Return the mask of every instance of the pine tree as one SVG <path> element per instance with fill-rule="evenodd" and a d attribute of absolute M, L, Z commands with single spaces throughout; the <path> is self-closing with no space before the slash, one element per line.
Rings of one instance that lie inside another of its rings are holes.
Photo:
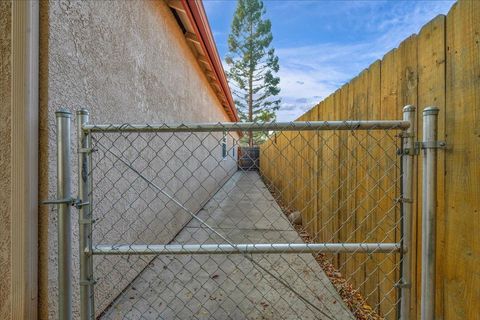
<path fill-rule="evenodd" d="M 226 62 L 229 67 L 228 75 L 237 107 L 242 121 L 256 122 L 261 121 L 272 121 L 276 119 L 275 111 L 279 109 L 281 100 L 277 97 L 280 91 L 279 86 L 280 79 L 274 75 L 279 71 L 279 61 L 271 44 L 273 39 L 270 20 L 263 17 L 266 12 L 262 0 L 238 0 L 237 6 L 231 28 L 231 32 L 228 39 L 229 52 L 226 58 Z M 249 132 L 248 139 L 249 145 L 257 144 L 265 139 L 265 134 Z"/>

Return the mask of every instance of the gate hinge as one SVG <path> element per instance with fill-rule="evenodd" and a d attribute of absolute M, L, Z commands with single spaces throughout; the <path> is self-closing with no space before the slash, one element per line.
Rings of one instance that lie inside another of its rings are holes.
<path fill-rule="evenodd" d="M 81 199 L 76 199 L 74 203 L 72 205 L 76 207 L 77 209 L 81 209 L 83 206 L 91 204 L 88 201 L 84 202 L 83 203 Z"/>
<path fill-rule="evenodd" d="M 398 288 L 407 288 L 407 289 L 411 288 L 411 284 L 409 283 L 402 282 L 400 283 L 395 284 L 395 287 Z"/>
<path fill-rule="evenodd" d="M 408 198 L 405 198 L 401 196 L 395 199 L 394 200 L 395 203 L 413 203 L 413 200 Z"/>
<path fill-rule="evenodd" d="M 98 282 L 96 281 L 98 280 L 92 279 L 88 280 L 80 280 L 79 283 L 81 286 L 87 286 L 94 285 Z"/>
<path fill-rule="evenodd" d="M 92 224 L 96 222 L 97 220 L 98 219 L 94 219 L 90 218 L 91 219 L 81 219 L 77 220 L 79 221 L 79 224 Z"/>
<path fill-rule="evenodd" d="M 400 133 L 396 135 L 397 137 L 402 138 L 414 138 L 416 134 L 404 131 Z"/>
<path fill-rule="evenodd" d="M 90 203 L 88 202 L 82 202 L 82 200 L 77 198 L 69 198 L 65 199 L 59 199 L 47 200 L 42 202 L 43 205 L 54 204 L 54 205 L 59 204 L 65 204 L 73 206 L 79 209 L 85 205 L 87 205 Z"/>
<path fill-rule="evenodd" d="M 98 151 L 98 149 L 90 148 L 78 148 L 78 153 L 83 153 L 90 154 L 90 153 Z"/>
<path fill-rule="evenodd" d="M 418 150 L 415 148 L 401 148 L 397 150 L 397 155 L 403 156 L 408 155 L 418 155 L 419 150 Z"/>

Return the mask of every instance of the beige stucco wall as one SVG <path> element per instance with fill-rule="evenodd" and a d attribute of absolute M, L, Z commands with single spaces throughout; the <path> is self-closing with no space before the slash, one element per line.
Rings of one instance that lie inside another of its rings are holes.
<path fill-rule="evenodd" d="M 10 212 L 11 204 L 10 200 L 11 192 L 11 181 L 10 177 L 11 167 L 10 163 L 11 151 L 10 143 L 11 137 L 11 51 L 11 2 L 0 1 L 0 150 L 0 252 L 0 319 L 9 319 L 11 314 L 11 221 Z"/>
<path fill-rule="evenodd" d="M 229 121 L 202 71 L 197 63 L 169 9 L 163 1 L 89 1 L 85 2 L 71 1 L 52 1 L 41 6 L 40 143 L 40 198 L 54 198 L 56 188 L 55 175 L 55 150 L 54 111 L 59 108 L 69 108 L 72 112 L 82 107 L 90 109 L 92 122 L 97 123 L 188 122 Z M 40 246 L 39 292 L 40 318 L 56 319 L 57 270 L 56 251 L 56 215 L 54 209 L 42 207 L 39 214 Z M 75 215 L 72 220 L 74 231 L 74 313 L 78 316 L 78 250 L 77 225 Z M 172 227 L 179 228 L 187 220 L 183 219 Z M 73 166 L 73 177 L 76 178 L 76 165 Z M 231 168 L 235 166 L 233 162 L 225 165 Z M 206 187 L 212 190 L 218 186 L 210 185 Z"/>

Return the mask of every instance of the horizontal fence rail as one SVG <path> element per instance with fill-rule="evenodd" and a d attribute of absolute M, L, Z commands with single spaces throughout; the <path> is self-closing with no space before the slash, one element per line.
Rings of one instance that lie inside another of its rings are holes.
<path fill-rule="evenodd" d="M 174 245 L 121 245 L 117 246 L 103 245 L 98 245 L 93 248 L 92 255 L 133 255 L 137 254 L 154 255 L 185 254 L 240 254 L 244 253 L 255 254 L 272 254 L 279 253 L 286 254 L 290 253 L 294 254 L 303 253 L 392 253 L 401 251 L 401 244 L 397 243 L 342 243 L 344 244 L 333 243 L 286 244 L 274 243 L 276 244 L 236 244 L 232 245 L 228 244 Z"/>
<path fill-rule="evenodd" d="M 382 130 L 407 129 L 410 125 L 409 121 L 398 120 L 364 121 L 307 121 L 285 122 L 256 123 L 252 122 L 232 123 L 227 122 L 196 124 L 148 124 L 144 125 L 136 124 L 100 124 L 102 125 L 88 124 L 83 126 L 84 130 L 92 132 L 213 132 L 236 131 L 296 131 L 300 130 L 304 131 L 313 130 Z"/>

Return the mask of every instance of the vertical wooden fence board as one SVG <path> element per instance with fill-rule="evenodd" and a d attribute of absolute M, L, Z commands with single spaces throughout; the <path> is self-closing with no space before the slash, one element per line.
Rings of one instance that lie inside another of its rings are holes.
<path fill-rule="evenodd" d="M 273 163 L 271 155 L 272 151 L 273 139 L 271 138 L 266 141 L 260 146 L 260 171 L 267 185 L 270 186 L 272 183 L 272 167 Z"/>
<path fill-rule="evenodd" d="M 297 170 L 301 174 L 302 178 L 297 183 L 297 193 L 299 193 L 299 196 L 296 202 L 298 209 L 302 215 L 302 220 L 304 227 L 308 230 L 311 218 L 309 200 L 309 189 L 308 180 L 310 175 L 309 168 L 309 156 L 310 158 L 309 149 L 308 132 L 301 132 L 299 143 L 295 146 L 298 150 L 299 154 L 296 156 L 299 160 Z M 311 110 L 310 110 L 298 119 L 300 121 L 307 121 L 310 116 Z"/>
<path fill-rule="evenodd" d="M 280 168 L 283 168 L 284 162 L 284 157 L 282 153 L 283 146 L 284 136 L 282 132 L 278 132 L 277 134 L 276 141 L 276 158 L 277 164 L 275 167 L 275 179 L 277 182 L 277 193 L 278 191 L 277 198 L 278 198 L 282 201 L 284 201 L 284 194 L 281 192 L 283 191 L 284 177 L 283 173 L 280 170 Z"/>
<path fill-rule="evenodd" d="M 332 237 L 333 241 L 339 242 L 339 231 L 341 226 L 339 218 L 340 211 L 341 209 L 338 204 L 339 202 L 341 186 L 341 181 L 339 178 L 342 162 L 340 155 L 340 137 L 341 131 L 334 131 L 332 138 L 332 149 L 333 165 L 331 179 L 331 188 L 332 196 L 331 201 L 332 210 L 331 214 L 332 224 L 334 225 L 334 229 Z M 340 119 L 342 112 L 341 113 L 342 103 L 342 90 L 338 89 L 334 94 L 334 100 L 332 116 L 336 120 Z M 332 257 L 332 262 L 337 268 L 339 263 L 338 253 Z"/>
<path fill-rule="evenodd" d="M 289 160 L 290 164 L 289 164 L 292 169 L 291 183 L 290 188 L 290 199 L 291 205 L 294 210 L 298 211 L 303 215 L 303 209 L 304 205 L 299 203 L 302 199 L 302 195 L 301 191 L 302 189 L 300 185 L 303 181 L 302 170 L 301 171 L 303 154 L 302 155 L 301 151 L 303 143 L 302 141 L 303 131 L 291 131 L 291 138 L 289 142 Z"/>
<path fill-rule="evenodd" d="M 319 150 L 317 161 L 318 165 L 317 172 L 318 194 L 317 203 L 317 214 L 319 218 L 317 225 L 317 237 L 318 241 L 324 242 L 326 241 L 325 234 L 326 236 L 325 227 L 327 223 L 326 214 L 326 209 L 324 203 L 327 196 L 325 188 L 325 158 L 329 152 L 325 148 L 325 131 L 318 131 L 318 138 L 317 142 Z M 324 120 L 326 119 L 325 115 L 329 97 L 328 97 L 318 105 L 317 115 L 320 120 Z"/>
<path fill-rule="evenodd" d="M 316 214 L 317 218 L 315 229 L 315 238 L 320 242 L 324 241 L 323 232 L 323 228 L 325 224 L 324 214 L 323 199 L 324 195 L 323 182 L 323 153 L 327 152 L 323 149 L 323 132 L 319 131 L 317 139 L 318 150 L 317 163 L 317 202 L 317 210 Z M 324 100 L 317 105 L 317 116 L 319 120 L 324 120 L 324 110 L 326 105 L 326 101 Z"/>
<path fill-rule="evenodd" d="M 324 222 L 322 201 L 323 199 L 322 176 L 322 169 L 323 165 L 322 160 L 322 156 L 325 151 L 322 146 L 323 140 L 323 132 L 318 132 L 316 139 L 317 150 L 316 163 L 316 178 L 317 182 L 316 202 L 317 200 L 316 210 L 315 214 L 316 218 L 314 229 L 314 238 L 318 241 L 322 241 L 322 229 Z M 316 107 L 316 114 L 317 120 L 323 120 L 323 111 L 325 107 L 325 101 L 321 101 Z"/>
<path fill-rule="evenodd" d="M 447 50 L 446 99 L 446 136 L 449 147 L 446 156 L 446 168 L 445 185 L 446 189 L 445 206 L 445 239 L 444 300 L 444 319 L 479 319 L 480 283 L 480 199 L 480 7 L 480 3 L 476 1 L 459 1 L 448 14 L 446 18 Z"/>
<path fill-rule="evenodd" d="M 265 164 L 260 166 L 260 172 L 266 181 L 270 180 L 269 168 L 270 162 L 268 158 L 269 145 L 271 144 L 271 140 L 268 140 L 260 146 L 260 162 L 265 161 Z"/>
<path fill-rule="evenodd" d="M 433 105 L 440 108 L 439 121 L 439 140 L 445 140 L 445 69 L 446 65 L 445 23 L 445 16 L 441 15 L 437 17 L 422 28 L 418 36 L 418 92 L 417 113 L 417 140 L 422 142 L 422 109 L 427 106 Z M 412 303 L 411 316 L 420 318 L 420 294 L 421 266 L 421 243 L 422 191 L 421 185 L 422 181 L 422 157 L 416 157 L 417 165 L 417 171 L 416 178 L 414 204 L 416 208 L 416 214 L 412 220 L 412 250 L 411 254 L 412 264 L 412 283 L 418 285 L 412 286 Z M 438 155 L 438 182 L 439 186 L 437 224 L 437 245 L 438 261 L 443 261 L 445 247 L 444 240 L 445 217 L 444 210 L 445 186 L 444 182 L 445 170 L 445 151 L 440 151 Z M 443 310 L 443 294 L 441 278 L 443 274 L 443 265 L 437 264 L 438 279 L 436 283 L 439 296 L 436 315 L 441 319 L 441 310 Z"/>
<path fill-rule="evenodd" d="M 308 131 L 303 134 L 303 154 L 302 161 L 303 165 L 302 169 L 304 173 L 304 181 L 302 181 L 302 189 L 304 200 L 305 212 L 305 216 L 309 219 L 310 223 L 314 217 L 313 213 L 315 209 L 316 203 L 316 184 L 313 183 L 314 179 L 316 181 L 315 177 L 316 163 L 314 160 L 316 149 L 315 140 L 314 138 L 316 132 Z M 313 121 L 315 112 L 317 111 L 313 108 L 308 111 L 305 121 Z"/>
<path fill-rule="evenodd" d="M 343 227 L 345 230 L 345 237 L 342 242 L 355 242 L 356 214 L 355 208 L 356 206 L 356 200 L 354 191 L 356 184 L 356 171 L 355 169 L 357 164 L 356 157 L 356 153 L 357 143 L 353 137 L 351 131 L 347 131 L 347 148 L 346 152 L 347 160 L 346 164 L 347 166 L 347 174 L 346 207 L 346 212 L 345 223 Z M 355 119 L 355 94 L 358 89 L 358 79 L 357 77 L 350 81 L 348 95 L 346 115 L 348 119 Z M 355 280 L 355 274 L 354 257 L 350 254 L 345 254 L 345 276 L 347 280 L 354 282 Z"/>
<path fill-rule="evenodd" d="M 308 209 L 308 214 L 310 218 L 310 234 L 315 234 L 316 232 L 317 221 L 318 217 L 317 213 L 318 209 L 318 174 L 319 170 L 318 163 L 318 155 L 319 151 L 318 138 L 318 132 L 314 131 L 309 133 L 309 142 L 310 144 L 308 162 L 309 162 L 308 171 L 308 185 L 307 195 L 310 199 L 310 203 Z M 312 108 L 309 114 L 309 120 L 314 121 L 318 120 L 318 106 Z"/>
<path fill-rule="evenodd" d="M 354 175 L 353 189 L 349 191 L 353 193 L 354 203 L 353 211 L 355 224 L 352 226 L 353 230 L 351 241 L 359 243 L 365 242 L 365 219 L 366 215 L 365 204 L 366 194 L 365 190 L 368 177 L 365 164 L 367 154 L 365 151 L 367 131 L 350 131 L 350 138 L 352 139 L 354 152 L 353 157 L 355 166 L 351 168 Z M 355 84 L 353 106 L 352 115 L 352 119 L 363 120 L 367 120 L 367 93 L 366 88 L 368 81 L 368 73 L 365 69 L 357 76 Z M 366 255 L 358 253 L 351 255 L 350 262 L 354 271 L 354 286 L 364 295 L 365 289 L 364 283 L 365 279 L 365 261 Z"/>
<path fill-rule="evenodd" d="M 380 138 L 382 133 L 377 131 L 371 131 L 368 139 L 368 143 L 370 156 L 367 160 L 367 167 L 369 171 L 369 179 L 366 186 L 368 191 L 369 196 L 368 207 L 367 228 L 370 235 L 365 239 L 369 242 L 378 242 L 377 225 L 383 215 L 378 208 L 377 201 L 380 196 L 379 188 L 377 183 L 380 177 L 380 172 L 377 160 L 381 157 L 377 142 Z M 380 76 L 381 72 L 381 61 L 378 60 L 370 66 L 368 70 L 367 97 L 367 117 L 369 120 L 380 119 L 380 109 L 381 103 L 380 90 L 381 80 Z M 368 260 L 366 266 L 367 276 L 368 278 L 365 287 L 364 296 L 371 307 L 373 307 L 379 303 L 379 296 L 378 283 L 381 276 L 378 267 L 381 261 L 378 255 L 373 254 L 368 256 Z"/>
<path fill-rule="evenodd" d="M 323 220 L 324 222 L 322 226 L 323 234 L 323 241 L 328 242 L 333 241 L 332 236 L 335 232 L 334 228 L 334 224 L 332 219 L 333 209 L 331 205 L 331 199 L 332 169 L 333 163 L 332 159 L 331 144 L 332 131 L 324 131 L 322 134 L 322 149 L 324 150 L 322 153 L 322 200 L 321 204 L 322 206 Z M 334 106 L 334 95 L 330 95 L 325 101 L 325 106 L 322 113 L 324 120 L 331 120 Z"/>
<path fill-rule="evenodd" d="M 348 176 L 347 159 L 348 133 L 342 130 L 339 134 L 339 158 L 341 164 L 338 173 L 338 180 L 341 186 L 341 187 L 338 193 L 338 207 L 337 211 L 338 221 L 338 233 L 337 237 L 339 242 L 344 242 L 346 237 L 346 226 L 345 228 L 347 212 L 347 174 Z M 337 114 L 339 120 L 346 120 L 348 117 L 347 113 L 348 109 L 349 84 L 347 82 L 339 91 L 339 100 Z M 345 270 L 344 266 L 345 262 L 345 255 L 338 253 L 337 258 L 338 263 L 337 267 L 341 273 L 345 276 Z"/>
<path fill-rule="evenodd" d="M 309 192 L 308 180 L 310 175 L 309 168 L 309 150 L 308 131 L 301 131 L 298 135 L 296 144 L 294 144 L 296 161 L 295 166 L 297 174 L 300 178 L 297 182 L 296 187 L 296 195 L 295 208 L 301 213 L 303 227 L 308 233 L 310 227 L 309 222 L 312 218 L 311 211 L 311 207 L 308 202 Z M 297 119 L 299 121 L 308 121 L 308 120 L 312 111 L 311 109 Z"/>
<path fill-rule="evenodd" d="M 310 207 L 310 214 L 312 218 L 312 230 L 311 234 L 317 235 L 318 217 L 318 201 L 319 196 L 318 192 L 319 188 L 319 184 L 318 177 L 320 169 L 319 166 L 319 157 L 321 153 L 321 149 L 319 145 L 319 133 L 314 131 L 312 139 L 312 143 L 314 148 L 312 155 L 310 159 L 312 167 L 309 172 L 310 172 L 310 178 L 312 190 L 311 189 L 312 199 L 312 204 Z M 318 105 L 312 109 L 311 120 L 319 121 L 319 107 Z"/>
<path fill-rule="evenodd" d="M 281 196 L 280 191 L 282 186 L 283 180 L 282 182 L 283 176 L 279 171 L 279 168 L 281 168 L 282 162 L 282 157 L 280 151 L 282 140 L 283 139 L 281 133 L 277 132 L 275 136 L 275 141 L 274 146 L 275 144 L 274 152 L 274 156 L 275 166 L 273 167 L 274 173 L 274 179 L 276 188 L 275 189 L 277 192 L 276 197 L 281 200 Z"/>
<path fill-rule="evenodd" d="M 284 171 L 284 177 L 282 185 L 282 190 L 284 202 L 287 206 L 289 210 L 292 210 L 290 200 L 289 188 L 291 180 L 291 174 L 289 164 L 289 152 L 290 154 L 289 142 L 291 133 L 287 131 L 282 131 L 282 137 L 283 135 L 282 144 L 282 152 L 281 152 L 283 160 L 283 165 L 282 167 Z"/>
<path fill-rule="evenodd" d="M 291 136 L 291 132 L 287 131 L 283 131 L 282 133 L 284 137 L 283 142 L 283 149 L 282 153 L 284 161 L 284 165 L 282 167 L 284 171 L 285 177 L 282 190 L 284 195 L 284 202 L 287 206 L 289 210 L 292 210 L 290 199 L 290 187 L 292 179 L 292 175 L 290 163 L 290 157 L 291 149 L 290 144 Z"/>
<path fill-rule="evenodd" d="M 279 150 L 281 142 L 281 137 L 279 133 L 275 133 L 274 148 L 272 149 L 273 151 L 272 158 L 275 164 L 276 165 L 272 165 L 272 169 L 274 176 L 272 180 L 274 182 L 275 186 L 275 190 L 277 191 L 276 198 L 281 199 L 279 192 L 279 191 L 281 187 L 281 182 L 282 176 L 279 172 L 279 168 L 281 164 L 281 159 Z"/>
<path fill-rule="evenodd" d="M 297 174 L 298 178 L 296 182 L 295 191 L 295 208 L 301 213 L 302 217 L 302 221 L 308 221 L 308 209 L 309 205 L 308 184 L 308 178 L 309 174 L 308 167 L 309 150 L 308 132 L 306 131 L 299 132 L 297 137 L 296 142 L 293 146 L 295 148 L 294 152 L 296 153 L 294 161 Z M 305 121 L 309 118 L 310 110 L 298 119 L 300 121 Z"/>
<path fill-rule="evenodd" d="M 276 187 L 275 180 L 276 175 L 274 170 L 276 162 L 275 157 L 275 148 L 276 150 L 275 136 L 273 135 L 267 142 L 267 143 L 263 148 L 266 152 L 265 156 L 260 153 L 260 166 L 262 169 L 262 160 L 264 163 L 265 173 L 267 177 L 267 182 L 274 191 Z"/>
<path fill-rule="evenodd" d="M 343 148 L 344 152 L 343 156 L 344 160 L 343 183 L 344 186 L 343 191 L 342 215 L 341 234 L 340 242 L 347 242 L 349 234 L 349 228 L 350 220 L 348 219 L 351 212 L 349 207 L 350 203 L 349 193 L 350 183 L 350 172 L 349 168 L 351 159 L 349 148 L 350 139 L 349 138 L 350 133 L 345 130 L 343 138 Z M 344 106 L 342 112 L 345 120 L 350 119 L 350 114 L 352 97 L 354 90 L 354 86 L 351 81 L 346 87 L 343 96 Z M 346 279 L 347 277 L 347 260 L 348 256 L 345 254 L 340 254 L 342 273 Z"/>
<path fill-rule="evenodd" d="M 290 176 L 288 168 L 288 132 L 282 131 L 281 134 L 281 147 L 279 151 L 280 156 L 282 160 L 282 164 L 281 167 L 283 170 L 283 174 L 281 186 L 281 190 L 280 191 L 282 194 L 283 203 L 286 204 L 288 209 L 292 209 L 289 207 L 288 190 L 288 184 Z"/>
<path fill-rule="evenodd" d="M 323 134 L 322 149 L 324 150 L 322 153 L 322 188 L 323 192 L 322 201 L 324 225 L 322 226 L 324 235 L 323 237 L 325 242 L 334 242 L 339 240 L 335 235 L 337 226 L 337 222 L 335 219 L 335 209 L 336 205 L 333 203 L 334 195 L 334 188 L 336 177 L 334 171 L 335 156 L 334 153 L 334 139 L 335 131 L 325 131 Z M 334 120 L 335 94 L 333 94 L 325 100 L 325 107 L 323 111 L 323 119 L 328 120 Z M 326 256 L 333 262 L 336 258 L 336 255 L 330 254 Z"/>
<path fill-rule="evenodd" d="M 403 107 L 407 105 L 417 105 L 418 87 L 418 51 L 417 49 L 418 43 L 416 35 L 412 35 L 402 42 L 397 49 L 397 70 L 396 74 L 397 78 L 398 93 L 397 100 L 397 106 L 395 116 L 400 120 L 403 116 Z M 398 224 L 396 229 L 395 240 L 398 243 L 401 239 L 401 233 L 400 235 L 401 225 L 400 214 L 401 206 L 398 202 L 395 213 L 395 220 Z M 396 196 L 400 196 L 400 189 L 401 181 L 400 170 L 395 170 L 397 182 L 395 192 Z M 391 255 L 395 260 L 395 265 L 399 266 L 400 262 L 400 255 Z M 400 279 L 400 268 L 396 268 L 394 279 Z M 400 290 L 398 289 L 394 291 L 396 300 L 400 299 Z M 397 157 L 398 166 L 400 166 L 401 157 Z"/>
<path fill-rule="evenodd" d="M 302 180 L 298 185 L 298 190 L 301 194 L 303 204 L 299 205 L 303 207 L 302 214 L 302 221 L 308 233 L 310 227 L 313 216 L 311 212 L 311 187 L 310 183 L 311 175 L 311 165 L 310 161 L 311 155 L 311 150 L 312 146 L 309 137 L 311 133 L 307 131 L 308 132 L 302 132 L 302 139 L 300 142 L 299 149 L 300 153 L 297 157 L 301 160 Z M 306 121 L 310 120 L 311 116 L 312 110 L 310 110 L 301 117 L 301 121 Z"/>
<path fill-rule="evenodd" d="M 396 73 L 397 67 L 397 50 L 395 49 L 385 55 L 382 60 L 381 81 L 381 109 L 380 111 L 381 119 L 397 119 L 396 114 L 398 106 L 398 86 Z M 391 170 L 385 170 L 389 163 L 388 159 L 383 154 L 380 160 L 382 168 L 380 184 L 381 188 L 380 190 L 383 195 L 380 203 L 380 207 L 386 216 L 382 223 L 383 237 L 382 242 L 391 242 L 395 241 L 395 237 L 392 233 L 395 221 L 392 217 L 392 213 L 390 212 L 395 195 L 392 191 L 390 178 Z M 395 300 L 395 296 L 392 292 L 392 285 L 395 279 L 391 272 L 396 267 L 389 254 L 383 255 L 383 259 L 380 268 L 380 281 L 379 285 L 380 289 L 380 313 L 388 319 L 393 319 L 391 311 L 392 305 Z"/>

